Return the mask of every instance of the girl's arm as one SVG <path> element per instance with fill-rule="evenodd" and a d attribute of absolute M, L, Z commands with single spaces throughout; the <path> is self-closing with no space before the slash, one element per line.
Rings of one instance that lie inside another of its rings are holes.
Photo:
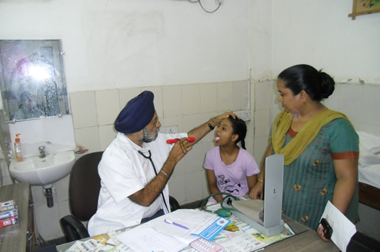
<path fill-rule="evenodd" d="M 265 177 L 265 162 L 263 162 L 261 170 L 257 180 L 257 182 L 254 186 L 250 191 L 249 196 L 252 199 L 263 199 L 263 192 Z M 264 159 L 272 154 L 272 144 L 269 144 L 269 145 L 265 154 Z"/>
<path fill-rule="evenodd" d="M 257 174 L 251 176 L 247 176 L 247 181 L 249 189 L 248 192 L 248 196 L 250 193 L 250 192 L 257 182 Z"/>
<path fill-rule="evenodd" d="M 212 170 L 207 169 L 207 178 L 209 190 L 211 194 L 218 192 L 220 192 L 220 191 L 217 186 L 217 182 L 214 171 Z M 223 196 L 221 195 L 215 195 L 214 198 L 217 202 L 221 202 L 223 198 Z"/>

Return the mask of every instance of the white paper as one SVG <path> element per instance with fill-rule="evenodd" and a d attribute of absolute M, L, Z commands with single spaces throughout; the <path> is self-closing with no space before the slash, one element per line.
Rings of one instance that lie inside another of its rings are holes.
<path fill-rule="evenodd" d="M 171 236 L 158 232 L 152 228 L 147 223 L 139 226 L 129 231 L 123 233 L 117 237 L 117 239 L 134 251 L 145 252 L 159 251 L 166 252 L 175 252 L 179 251 L 187 246 L 187 244 Z"/>
<path fill-rule="evenodd" d="M 216 214 L 212 214 L 208 212 L 198 210 L 190 209 L 179 209 L 175 211 L 155 219 L 151 220 L 149 223 L 154 229 L 160 232 L 180 238 L 185 238 L 192 234 L 198 234 L 201 232 L 211 224 L 219 218 Z M 171 221 L 187 227 L 188 230 L 172 225 L 165 223 L 165 218 Z"/>
<path fill-rule="evenodd" d="M 95 250 L 103 246 L 103 244 L 97 243 L 97 241 L 93 239 L 88 239 L 90 240 L 82 241 L 77 241 L 67 250 L 70 252 L 75 252 L 73 251 L 80 252 L 88 252 L 97 251 Z"/>
<path fill-rule="evenodd" d="M 258 241 L 254 236 L 246 233 L 241 233 L 240 235 L 236 236 L 232 239 L 219 242 L 220 245 L 224 247 L 226 251 L 230 251 L 249 252 L 254 251 L 267 245 L 266 243 Z"/>
<path fill-rule="evenodd" d="M 331 238 L 331 239 L 335 244 L 342 252 L 346 252 L 347 247 L 352 237 L 356 232 L 356 228 L 354 224 L 349 220 L 329 201 L 328 202 L 323 213 L 322 218 L 326 219 L 332 228 L 333 232 Z"/>
<path fill-rule="evenodd" d="M 183 221 L 183 218 L 178 218 L 170 213 L 171 214 L 164 215 L 152 220 L 148 222 L 149 225 L 157 231 L 165 234 L 173 236 L 177 238 L 184 238 L 190 235 L 191 235 L 192 230 L 196 229 L 198 226 L 191 223 L 190 223 Z M 189 229 L 186 229 L 179 227 L 175 225 L 169 224 L 165 222 L 165 218 L 166 219 L 179 224 L 188 228 Z"/>

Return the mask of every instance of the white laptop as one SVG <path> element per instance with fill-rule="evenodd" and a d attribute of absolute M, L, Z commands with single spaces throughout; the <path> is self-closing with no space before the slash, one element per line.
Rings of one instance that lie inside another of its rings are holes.
<path fill-rule="evenodd" d="M 233 201 L 232 206 L 234 207 L 233 214 L 260 232 L 267 236 L 272 236 L 282 232 L 284 228 L 284 223 L 281 218 L 282 214 L 282 204 L 283 182 L 284 156 L 279 154 L 267 156 L 265 163 L 265 173 L 264 196 L 264 200 L 253 200 L 249 199 L 247 200 Z"/>

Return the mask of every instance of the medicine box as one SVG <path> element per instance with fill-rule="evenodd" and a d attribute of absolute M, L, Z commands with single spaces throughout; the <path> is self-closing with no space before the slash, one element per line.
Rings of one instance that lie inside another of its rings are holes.
<path fill-rule="evenodd" d="M 7 211 L 15 208 L 16 206 L 15 202 L 14 200 L 10 200 L 5 202 L 0 202 L 0 211 Z"/>
<path fill-rule="evenodd" d="M 3 227 L 11 225 L 18 223 L 18 217 L 16 216 L 13 217 L 1 220 L 0 221 L 0 228 Z"/>
<path fill-rule="evenodd" d="M 15 208 L 11 210 L 5 211 L 0 212 L 0 220 L 9 218 L 13 217 L 18 216 L 18 210 L 16 206 Z"/>

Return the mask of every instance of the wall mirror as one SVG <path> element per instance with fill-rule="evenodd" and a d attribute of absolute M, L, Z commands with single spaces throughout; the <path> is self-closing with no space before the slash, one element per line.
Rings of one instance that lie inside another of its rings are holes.
<path fill-rule="evenodd" d="M 0 85 L 3 108 L 5 120 L 14 122 L 17 121 L 28 120 L 66 115 L 70 113 L 69 108 L 62 57 L 61 40 L 0 40 Z"/>

